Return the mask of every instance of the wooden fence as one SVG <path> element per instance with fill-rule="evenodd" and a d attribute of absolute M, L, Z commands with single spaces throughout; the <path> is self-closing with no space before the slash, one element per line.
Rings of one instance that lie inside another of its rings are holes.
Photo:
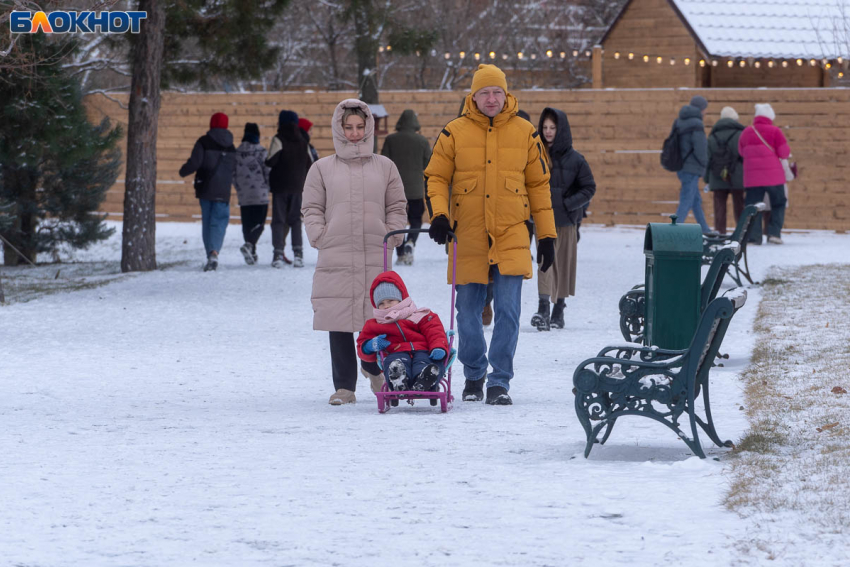
<path fill-rule="evenodd" d="M 659 163 L 660 146 L 680 108 L 698 91 L 710 101 L 706 117 L 707 132 L 718 118 L 722 106 L 734 106 L 745 125 L 752 121 L 754 103 L 771 102 L 777 114 L 776 124 L 784 129 L 800 171 L 800 178 L 791 183 L 786 228 L 850 231 L 850 192 L 847 181 L 850 165 L 850 89 L 815 89 L 708 89 L 699 91 L 679 89 L 520 91 L 514 93 L 534 120 L 547 105 L 559 108 L 568 113 L 576 149 L 584 154 L 592 168 L 599 189 L 590 207 L 592 223 L 637 225 L 661 221 L 676 209 L 679 187 L 676 176 L 662 169 Z M 200 210 L 193 193 L 191 177 L 182 180 L 177 172 L 189 155 L 196 139 L 207 131 L 210 116 L 215 112 L 226 112 L 237 146 L 246 122 L 258 122 L 266 147 L 275 131 L 277 116 L 281 109 L 291 109 L 314 122 L 313 142 L 322 157 L 333 153 L 329 120 L 337 103 L 353 93 L 321 92 L 315 93 L 195 94 L 163 94 L 158 143 L 157 216 L 163 220 L 192 220 L 200 217 Z M 398 91 L 381 93 L 381 101 L 390 113 L 390 130 L 403 110 L 410 107 L 418 112 L 423 134 L 433 142 L 442 127 L 456 116 L 463 92 Z M 126 127 L 127 113 L 117 102 L 96 94 L 87 100 L 93 120 L 105 115 Z M 123 173 L 109 192 L 102 209 L 119 219 L 123 208 Z M 712 210 L 711 195 L 703 193 L 704 208 L 711 224 Z M 232 208 L 233 217 L 238 217 L 235 195 Z M 126 104 L 127 95 L 114 97 Z"/>

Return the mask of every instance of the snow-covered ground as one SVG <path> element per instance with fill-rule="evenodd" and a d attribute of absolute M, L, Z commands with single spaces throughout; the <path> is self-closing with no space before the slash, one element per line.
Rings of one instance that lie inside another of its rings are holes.
<path fill-rule="evenodd" d="M 815 534 L 764 552 L 746 543 L 769 526 L 771 535 L 801 531 L 796 516 L 743 519 L 720 505 L 728 484 L 726 450 L 706 445 L 709 459 L 696 459 L 668 429 L 648 419 L 624 420 L 608 441 L 583 459 L 584 435 L 573 410 L 572 371 L 605 345 L 619 342 L 617 301 L 643 275 L 642 230 L 585 226 L 579 248 L 578 295 L 568 301 L 566 330 L 539 333 L 527 324 L 537 304 L 535 280 L 524 283 L 522 324 L 510 408 L 457 402 L 447 415 L 421 403 L 380 415 L 365 378 L 358 383 L 358 404 L 333 408 L 327 333 L 312 331 L 309 296 L 316 251 L 306 250 L 304 269 L 272 270 L 269 230 L 260 241 L 261 265 L 246 267 L 237 249 L 241 241 L 239 226 L 230 226 L 219 272 L 203 274 L 200 224 L 159 224 L 158 260 L 170 268 L 123 278 L 104 287 L 57 294 L 0 308 L 0 528 L 0 565 L 52 566 L 443 565 L 778 565 L 847 565 L 847 541 L 829 547 Z M 713 414 L 722 438 L 738 439 L 746 427 L 738 373 L 746 366 L 753 347 L 752 324 L 761 294 L 756 286 L 732 324 L 722 349 L 732 357 L 712 373 Z M 825 233 L 791 234 L 783 246 L 752 247 L 749 258 L 758 278 L 772 265 L 850 262 L 850 236 Z M 415 265 L 398 267 L 416 301 L 449 318 L 449 287 L 444 284 L 445 256 L 440 247 L 421 239 Z M 113 239 L 77 256 L 82 261 L 120 258 L 120 227 Z"/>

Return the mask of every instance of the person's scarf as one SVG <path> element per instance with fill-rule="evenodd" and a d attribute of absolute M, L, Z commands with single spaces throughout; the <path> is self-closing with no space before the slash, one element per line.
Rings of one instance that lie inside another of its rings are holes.
<path fill-rule="evenodd" d="M 378 323 L 385 324 L 394 323 L 400 320 L 408 319 L 416 325 L 431 311 L 426 308 L 418 308 L 409 296 L 397 304 L 388 309 L 382 309 L 374 308 L 373 313 L 375 318 Z"/>

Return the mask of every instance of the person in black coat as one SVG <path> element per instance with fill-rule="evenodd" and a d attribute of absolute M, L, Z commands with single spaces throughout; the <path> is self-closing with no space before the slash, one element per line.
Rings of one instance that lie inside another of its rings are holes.
<path fill-rule="evenodd" d="M 233 137 L 228 129 L 228 116 L 223 113 L 216 113 L 211 116 L 209 132 L 196 141 L 189 159 L 179 170 L 179 175 L 183 178 L 195 172 L 194 189 L 202 210 L 202 236 L 207 256 L 207 261 L 203 271 L 216 270 L 218 263 L 218 255 L 221 249 L 230 216 L 230 198 L 236 160 L 236 150 L 233 144 Z"/>
<path fill-rule="evenodd" d="M 291 242 L 294 259 L 292 264 L 296 267 L 303 267 L 303 240 L 301 224 L 301 215 L 302 195 L 307 173 L 312 163 L 309 146 L 298 125 L 299 118 L 295 112 L 284 110 L 279 113 L 278 131 L 272 140 L 266 165 L 271 168 L 269 176 L 270 191 L 273 195 L 272 210 L 272 242 L 274 247 L 272 266 L 280 269 L 286 260 L 284 253 L 287 232 L 291 229 Z"/>
<path fill-rule="evenodd" d="M 572 136 L 567 116 L 563 111 L 547 107 L 541 115 L 538 130 L 546 148 L 550 166 L 550 189 L 557 233 L 555 248 L 555 259 L 551 269 L 547 272 L 538 271 L 539 310 L 532 318 L 532 325 L 543 331 L 548 331 L 550 327 L 564 328 L 565 297 L 575 295 L 577 245 L 577 225 L 581 222 L 585 209 L 596 191 L 596 185 L 590 168 L 585 158 L 573 148 Z M 550 317 L 549 307 L 550 299 L 555 304 Z"/>

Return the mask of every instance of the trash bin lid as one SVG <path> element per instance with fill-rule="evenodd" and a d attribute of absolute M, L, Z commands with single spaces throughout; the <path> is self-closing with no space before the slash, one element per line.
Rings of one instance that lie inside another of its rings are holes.
<path fill-rule="evenodd" d="M 647 225 L 644 248 L 645 254 L 655 256 L 664 256 L 701 257 L 703 252 L 703 239 L 701 227 L 697 224 L 677 224 L 674 217 L 671 223 L 651 223 Z"/>

